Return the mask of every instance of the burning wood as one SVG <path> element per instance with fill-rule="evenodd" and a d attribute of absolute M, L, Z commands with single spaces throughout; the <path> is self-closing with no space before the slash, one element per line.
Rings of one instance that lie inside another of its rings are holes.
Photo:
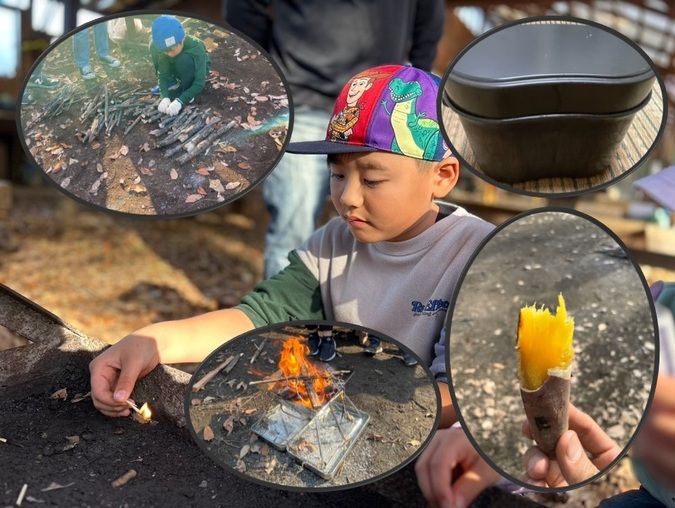
<path fill-rule="evenodd" d="M 283 375 L 281 379 L 268 388 L 277 392 L 288 391 L 306 407 L 311 408 L 319 407 L 330 398 L 332 391 L 331 375 L 327 371 L 318 369 L 314 364 L 307 359 L 308 347 L 297 337 L 291 337 L 284 342 L 278 365 Z"/>

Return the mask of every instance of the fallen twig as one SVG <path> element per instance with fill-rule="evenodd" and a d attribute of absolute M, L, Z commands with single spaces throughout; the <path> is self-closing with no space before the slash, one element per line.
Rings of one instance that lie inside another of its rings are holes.
<path fill-rule="evenodd" d="M 256 350 L 254 354 L 252 356 L 250 360 L 250 364 L 253 364 L 258 357 L 262 351 L 267 341 L 267 337 L 261 342 L 260 346 L 256 346 Z"/>
<path fill-rule="evenodd" d="M 236 356 L 232 355 L 213 369 L 206 374 L 198 381 L 192 386 L 192 391 L 197 392 L 200 390 L 212 379 L 222 370 L 228 366 L 231 362 L 235 361 Z"/>
<path fill-rule="evenodd" d="M 137 472 L 133 469 L 131 469 L 111 483 L 114 488 L 118 488 L 124 485 L 137 476 Z"/>

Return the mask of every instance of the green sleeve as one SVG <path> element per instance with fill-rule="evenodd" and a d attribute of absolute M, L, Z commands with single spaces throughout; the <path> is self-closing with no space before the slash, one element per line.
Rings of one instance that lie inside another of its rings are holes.
<path fill-rule="evenodd" d="M 194 59 L 194 63 L 195 67 L 193 83 L 188 89 L 184 90 L 178 98 L 183 105 L 187 104 L 194 98 L 204 89 L 208 72 L 208 56 L 204 45 L 202 41 L 196 39 L 195 45 L 191 53 Z"/>
<path fill-rule="evenodd" d="M 325 314 L 321 297 L 319 282 L 304 264 L 296 252 L 292 251 L 288 257 L 291 264 L 276 275 L 258 284 L 251 293 L 247 294 L 236 308 L 242 311 L 249 317 L 256 327 L 260 327 L 275 323 L 296 320 L 325 320 Z"/>
<path fill-rule="evenodd" d="M 158 61 L 158 69 L 157 71 L 160 90 L 160 98 L 165 98 L 170 96 L 168 88 L 170 83 L 173 79 L 170 66 L 169 57 L 164 54 L 160 54 Z"/>

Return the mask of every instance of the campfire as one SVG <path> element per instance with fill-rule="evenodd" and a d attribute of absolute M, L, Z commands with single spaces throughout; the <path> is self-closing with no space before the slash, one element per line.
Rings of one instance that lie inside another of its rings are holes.
<path fill-rule="evenodd" d="M 278 365 L 283 377 L 270 385 L 269 389 L 274 391 L 282 397 L 299 401 L 303 406 L 314 409 L 320 407 L 336 393 L 332 380 L 332 375 L 327 369 L 319 368 L 306 358 L 310 348 L 297 337 L 291 337 L 284 342 Z"/>
<path fill-rule="evenodd" d="M 305 467 L 327 479 L 333 477 L 369 421 L 369 415 L 356 407 L 345 393 L 345 385 L 352 370 L 334 370 L 316 365 L 308 356 L 309 348 L 301 337 L 290 337 L 284 341 L 278 361 L 279 370 L 266 379 L 248 384 L 267 384 L 269 389 L 280 401 L 252 425 L 252 431 L 281 451 L 285 451 Z"/>

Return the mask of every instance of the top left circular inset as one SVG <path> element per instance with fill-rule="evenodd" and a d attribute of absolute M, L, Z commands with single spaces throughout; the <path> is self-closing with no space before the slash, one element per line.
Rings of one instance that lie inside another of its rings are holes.
<path fill-rule="evenodd" d="M 271 171 L 282 156 L 292 127 L 291 98 L 280 70 L 258 46 L 236 32 L 202 19 L 164 12 L 145 12 L 102 18 L 60 38 L 36 62 L 23 87 L 18 123 L 25 150 L 51 181 L 75 200 L 117 213 L 140 216 L 172 217 L 196 214 L 232 201 L 249 191 Z"/>

